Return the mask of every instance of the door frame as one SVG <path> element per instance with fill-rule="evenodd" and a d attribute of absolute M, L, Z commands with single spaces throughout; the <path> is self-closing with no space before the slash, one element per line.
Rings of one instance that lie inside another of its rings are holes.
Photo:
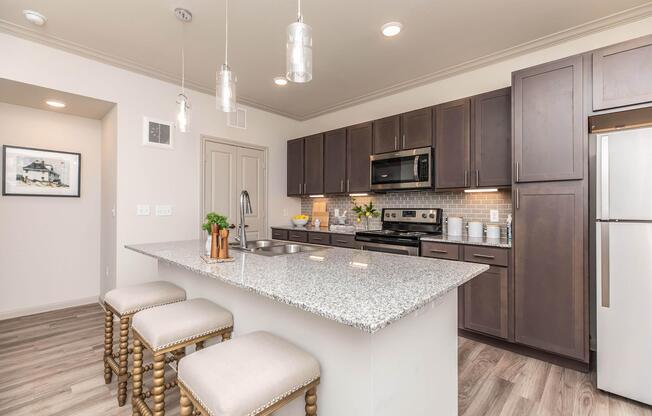
<path fill-rule="evenodd" d="M 203 134 L 200 134 L 200 158 L 199 162 L 200 184 L 199 182 L 200 190 L 199 223 L 199 232 L 200 240 L 204 241 L 206 236 L 201 228 L 204 218 L 204 214 L 203 210 L 205 203 L 204 183 L 206 162 L 205 157 L 205 147 L 207 142 L 233 146 L 263 151 L 264 161 L 263 176 L 264 174 L 263 184 L 265 192 L 265 197 L 263 203 L 265 214 L 263 224 L 262 238 L 267 238 L 269 231 L 268 223 L 269 219 L 269 194 L 268 196 L 269 186 L 268 182 L 269 178 L 268 171 L 269 161 L 269 148 L 266 146 L 261 146 L 237 141 Z"/>

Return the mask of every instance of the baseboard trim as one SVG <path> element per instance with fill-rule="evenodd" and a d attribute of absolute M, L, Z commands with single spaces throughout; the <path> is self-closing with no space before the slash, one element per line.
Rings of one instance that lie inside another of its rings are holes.
<path fill-rule="evenodd" d="M 98 295 L 94 296 L 49 304 L 26 308 L 22 308 L 0 312 L 0 321 L 3 320 L 32 315 L 72 307 L 96 303 L 101 303 Z"/>
<path fill-rule="evenodd" d="M 587 374 L 591 369 L 591 362 L 587 363 L 569 358 L 531 348 L 523 345 L 511 343 L 506 341 L 487 336 L 462 329 L 458 329 L 458 335 L 472 340 L 523 355 L 563 367 L 579 371 Z"/>

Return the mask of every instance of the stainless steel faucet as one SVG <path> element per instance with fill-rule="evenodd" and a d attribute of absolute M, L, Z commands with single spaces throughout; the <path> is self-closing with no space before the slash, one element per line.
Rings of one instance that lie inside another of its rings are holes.
<path fill-rule="evenodd" d="M 250 199 L 248 192 L 246 190 L 242 190 L 240 197 L 240 219 L 238 231 L 238 235 L 239 247 L 243 249 L 247 249 L 247 241 L 245 229 L 245 214 L 252 214 L 252 211 Z"/>

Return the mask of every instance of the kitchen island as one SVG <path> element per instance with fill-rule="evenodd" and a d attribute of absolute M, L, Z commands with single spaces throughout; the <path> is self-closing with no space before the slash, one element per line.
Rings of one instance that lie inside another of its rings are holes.
<path fill-rule="evenodd" d="M 158 259 L 159 279 L 172 282 L 186 289 L 189 298 L 205 297 L 231 310 L 234 315 L 234 336 L 257 330 L 266 330 L 288 339 L 314 355 L 320 363 L 322 375 L 318 393 L 319 414 L 323 416 L 436 415 L 457 415 L 457 294 L 454 289 L 488 269 L 486 265 L 337 248 L 321 248 L 316 251 L 272 257 L 232 250 L 235 261 L 230 263 L 208 264 L 201 259 L 203 241 L 187 241 L 126 246 L 131 250 Z M 275 415 L 303 415 L 303 400 L 299 399 Z"/>

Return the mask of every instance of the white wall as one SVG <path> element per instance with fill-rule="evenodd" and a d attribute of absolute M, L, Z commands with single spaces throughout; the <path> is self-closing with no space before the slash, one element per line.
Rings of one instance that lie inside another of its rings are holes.
<path fill-rule="evenodd" d="M 82 153 L 81 198 L 60 198 L 17 196 L 0 196 L 0 318 L 19 315 L 74 303 L 84 303 L 97 298 L 99 291 L 100 237 L 100 152 L 101 130 L 100 121 L 7 104 L 0 102 L 0 144 L 49 149 Z"/>
<path fill-rule="evenodd" d="M 614 27 L 513 58 L 428 84 L 311 119 L 301 123 L 301 136 L 346 126 L 437 104 L 505 87 L 511 85 L 511 75 L 513 71 L 552 61 L 646 35 L 652 34 L 652 16 L 642 20 Z"/>
<path fill-rule="evenodd" d="M 7 59 L 0 59 L 0 77 L 42 86 L 117 103 L 117 236 L 116 282 L 118 286 L 151 279 L 156 271 L 155 262 L 123 248 L 124 244 L 198 238 L 200 222 L 200 135 L 209 135 L 269 147 L 269 225 L 288 221 L 284 211 L 289 215 L 300 211 L 299 200 L 286 197 L 286 139 L 296 136 L 298 122 L 253 108 L 248 108 L 248 127 L 245 131 L 226 127 L 225 115 L 216 110 L 213 96 L 189 91 L 192 106 L 191 133 L 177 135 L 173 152 L 141 146 L 142 117 L 146 115 L 157 119 L 174 120 L 176 96 L 180 90 L 177 86 L 6 34 L 0 34 L 0 50 Z M 136 217 L 136 204 L 171 204 L 175 213 L 170 217 Z M 212 72 L 216 68 L 205 68 Z"/>
<path fill-rule="evenodd" d="M 101 210 L 100 261 L 98 272 L 100 279 L 100 291 L 102 296 L 109 290 L 116 287 L 116 265 L 117 241 L 116 237 L 117 231 L 116 211 L 117 201 L 117 106 L 114 106 L 105 116 L 102 120 L 101 153 Z"/>

